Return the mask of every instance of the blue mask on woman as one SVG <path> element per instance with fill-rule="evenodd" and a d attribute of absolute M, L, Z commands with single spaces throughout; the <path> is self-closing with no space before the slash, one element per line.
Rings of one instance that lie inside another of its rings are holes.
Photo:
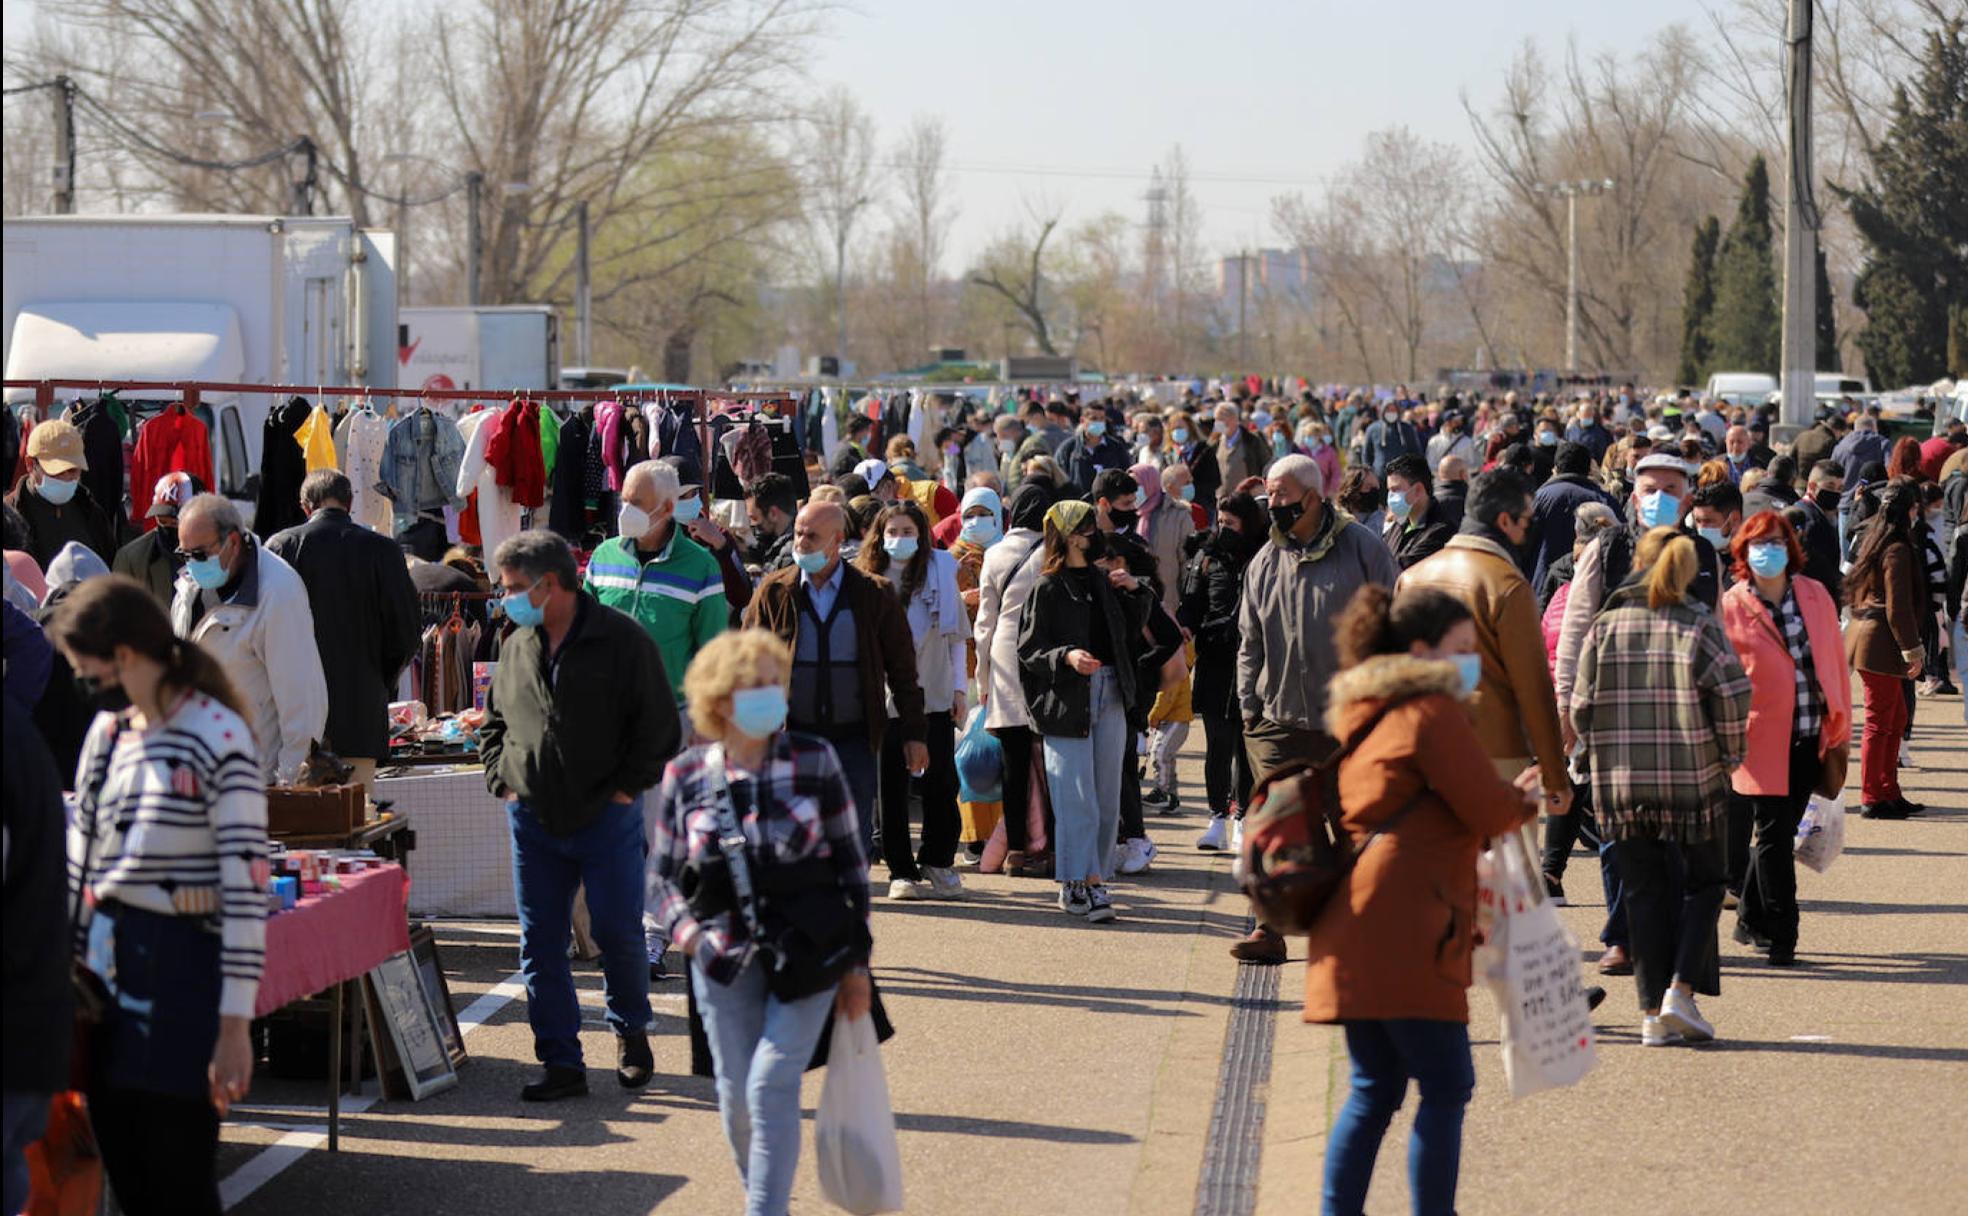
<path fill-rule="evenodd" d="M 533 588 L 529 587 L 525 591 L 511 592 L 502 597 L 500 602 L 505 615 L 518 627 L 536 627 L 544 622 L 544 608 L 534 604 L 530 598 Z"/>
<path fill-rule="evenodd" d="M 738 731 L 755 740 L 767 738 L 782 726 L 787 716 L 788 701 L 785 689 L 776 685 L 736 690 L 732 695 L 731 723 Z"/>
<path fill-rule="evenodd" d="M 961 535 L 963 539 L 981 547 L 987 547 L 1001 538 L 1001 530 L 995 516 L 988 514 L 966 518 L 961 526 Z"/>
<path fill-rule="evenodd" d="M 1184 483 L 1180 488 L 1180 497 L 1186 502 L 1193 502 L 1195 498 L 1195 488 L 1193 484 L 1189 483 Z"/>
<path fill-rule="evenodd" d="M 1189 432 L 1187 428 L 1174 428 L 1171 433 L 1171 437 L 1174 442 L 1178 444 L 1186 444 L 1189 440 Z"/>
<path fill-rule="evenodd" d="M 1784 573 L 1789 565 L 1789 555 L 1786 545 L 1779 543 L 1753 543 L 1747 547 L 1747 563 L 1754 574 L 1762 578 L 1774 578 Z"/>
<path fill-rule="evenodd" d="M 1468 653 L 1451 656 L 1450 660 L 1456 667 L 1465 696 L 1473 695 L 1479 687 L 1482 674 L 1482 660 L 1480 654 Z"/>
<path fill-rule="evenodd" d="M 906 562 L 916 554 L 918 547 L 918 540 L 915 536 L 885 537 L 883 544 L 884 550 L 893 561 Z"/>
<path fill-rule="evenodd" d="M 702 517 L 703 503 L 701 497 L 691 497 L 689 498 L 678 498 L 674 503 L 674 520 L 678 523 L 686 523 L 694 521 Z"/>

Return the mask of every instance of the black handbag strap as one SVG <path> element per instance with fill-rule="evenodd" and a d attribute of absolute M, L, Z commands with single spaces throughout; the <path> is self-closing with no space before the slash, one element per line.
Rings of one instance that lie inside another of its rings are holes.
<path fill-rule="evenodd" d="M 714 743 L 708 749 L 707 760 L 718 820 L 718 844 L 729 870 L 739 912 L 754 944 L 764 944 L 764 938 L 756 908 L 755 891 L 748 859 L 745 852 L 746 841 L 736 815 L 735 805 L 725 773 L 725 753 L 721 743 Z"/>

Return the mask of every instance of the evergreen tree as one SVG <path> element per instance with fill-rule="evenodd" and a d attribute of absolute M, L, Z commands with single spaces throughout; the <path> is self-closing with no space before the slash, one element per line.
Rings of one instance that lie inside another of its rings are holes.
<path fill-rule="evenodd" d="M 1769 175 L 1764 159 L 1759 155 L 1751 162 L 1735 217 L 1716 257 L 1714 313 L 1710 323 L 1713 366 L 1719 370 L 1776 373 L 1781 359 L 1781 316 L 1772 246 Z"/>
<path fill-rule="evenodd" d="M 1720 238 L 1719 220 L 1710 215 L 1696 226 L 1690 266 L 1684 290 L 1683 335 L 1678 380 L 1681 385 L 1702 385 L 1709 370 L 1713 344 L 1710 330 L 1715 301 L 1715 261 Z"/>
<path fill-rule="evenodd" d="M 1824 249 L 1821 244 L 1816 251 L 1816 370 L 1826 372 L 1840 371 L 1842 366 L 1838 343 L 1834 301 Z"/>
<path fill-rule="evenodd" d="M 1872 180 L 1855 190 L 1837 188 L 1850 210 L 1868 256 L 1854 287 L 1854 299 L 1867 317 L 1855 340 L 1873 382 L 1881 388 L 1930 383 L 1953 370 L 1968 372 L 1968 350 L 1962 349 L 1968 326 L 1968 45 L 1968 18 L 1954 17 L 1928 34 L 1926 52 L 1918 80 L 1895 90 L 1891 122 L 1872 159 Z"/>

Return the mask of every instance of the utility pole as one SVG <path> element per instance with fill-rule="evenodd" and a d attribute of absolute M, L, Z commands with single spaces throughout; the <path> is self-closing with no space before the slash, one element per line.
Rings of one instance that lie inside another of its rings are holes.
<path fill-rule="evenodd" d="M 57 75 L 54 82 L 54 109 L 56 162 L 53 167 L 53 213 L 58 214 L 72 214 L 75 209 L 76 186 L 76 144 L 73 117 L 75 84 L 67 75 Z"/>
<path fill-rule="evenodd" d="M 1568 267 L 1566 311 L 1565 372 L 1574 373 L 1578 370 L 1579 274 L 1577 220 L 1577 201 L 1581 194 L 1596 195 L 1608 192 L 1616 186 L 1613 179 L 1564 181 L 1550 184 L 1545 187 L 1551 193 L 1563 195 L 1567 201 L 1567 247 Z"/>
<path fill-rule="evenodd" d="M 1251 255 L 1247 249 L 1238 255 L 1239 275 L 1239 303 L 1238 324 L 1239 346 L 1239 374 L 1248 373 L 1247 314 Z"/>
<path fill-rule="evenodd" d="M 318 186 L 318 150 L 311 137 L 303 136 L 298 141 L 299 149 L 304 159 L 303 173 L 293 182 L 293 194 L 290 214 L 300 216 L 312 215 L 314 196 Z"/>
<path fill-rule="evenodd" d="M 478 307 L 481 297 L 481 269 L 483 253 L 481 213 L 484 173 L 474 170 L 466 174 L 467 219 L 468 223 L 467 244 L 467 283 L 468 305 Z"/>
<path fill-rule="evenodd" d="M 1786 42 L 1787 132 L 1784 207 L 1784 268 L 1781 383 L 1784 421 L 1800 429 L 1811 424 L 1815 411 L 1816 337 L 1816 250 L 1820 218 L 1812 193 L 1811 67 L 1813 10 L 1811 0 L 1790 0 Z"/>
<path fill-rule="evenodd" d="M 585 199 L 576 204 L 577 228 L 576 276 L 577 361 L 583 368 L 592 364 L 591 338 L 591 311 L 590 232 L 589 205 Z"/>
<path fill-rule="evenodd" d="M 847 330 L 844 287 L 845 275 L 845 252 L 851 227 L 859 210 L 871 200 L 862 195 L 837 213 L 835 226 L 836 248 L 836 291 L 837 341 L 835 355 L 839 375 L 845 377 Z"/>

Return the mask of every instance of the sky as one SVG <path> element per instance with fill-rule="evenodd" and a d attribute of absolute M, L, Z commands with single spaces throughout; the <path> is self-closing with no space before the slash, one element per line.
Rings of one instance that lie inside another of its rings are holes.
<path fill-rule="evenodd" d="M 1147 173 L 1181 143 L 1204 216 L 1204 245 L 1220 252 L 1278 244 L 1268 221 L 1271 197 L 1297 188 L 1311 193 L 1359 153 L 1369 132 L 1403 123 L 1425 138 L 1472 146 L 1460 93 L 1485 107 L 1497 96 L 1497 81 L 1527 35 L 1555 56 L 1573 36 L 1586 51 L 1636 52 L 1670 22 L 1707 29 L 1702 0 L 1654 0 L 1640 5 L 1593 0 L 1010 0 L 975 5 L 947 0 L 849 0 L 810 70 L 816 85 L 848 85 L 869 109 L 887 150 L 917 114 L 940 114 L 947 124 L 958 195 L 950 261 L 959 264 L 1039 204 L 1063 204 L 1068 223 L 1112 209 L 1145 223 Z"/>

